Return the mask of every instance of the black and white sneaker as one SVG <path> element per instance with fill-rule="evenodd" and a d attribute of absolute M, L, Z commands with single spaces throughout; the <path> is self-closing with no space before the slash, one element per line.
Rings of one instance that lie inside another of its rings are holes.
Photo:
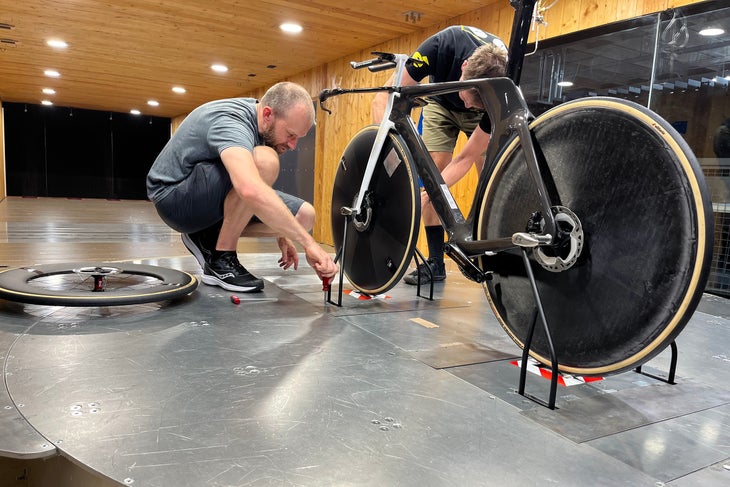
<path fill-rule="evenodd" d="M 416 270 L 405 276 L 404 280 L 407 284 L 416 285 L 420 283 L 421 285 L 426 284 L 432 281 L 437 282 L 442 281 L 446 279 L 445 264 L 443 261 L 439 262 L 433 259 L 429 259 L 424 263 L 420 264 Z"/>
<path fill-rule="evenodd" d="M 241 292 L 253 292 L 260 291 L 264 288 L 264 284 L 263 280 L 255 277 L 248 272 L 239 262 L 236 251 L 225 251 L 220 253 L 220 256 L 216 258 L 211 257 L 204 265 L 204 272 L 202 278 L 203 283 L 214 286 L 218 286 L 230 291 Z"/>
<path fill-rule="evenodd" d="M 205 269 L 205 264 L 210 260 L 212 253 L 216 245 L 221 225 L 218 223 L 210 227 L 200 231 L 188 234 L 181 234 L 182 241 L 185 246 L 197 260 L 202 269 Z"/>

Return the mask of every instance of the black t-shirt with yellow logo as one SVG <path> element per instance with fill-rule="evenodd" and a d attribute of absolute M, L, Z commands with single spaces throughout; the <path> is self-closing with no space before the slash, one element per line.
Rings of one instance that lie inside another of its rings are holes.
<path fill-rule="evenodd" d="M 420 81 L 428 75 L 430 82 L 437 82 L 456 81 L 460 79 L 462 64 L 474 51 L 478 47 L 488 43 L 492 43 L 501 47 L 506 51 L 506 46 L 500 38 L 474 27 L 466 26 L 451 26 L 435 34 L 424 41 L 410 57 L 422 61 L 406 66 L 409 75 L 416 81 Z M 429 97 L 450 111 L 464 112 L 469 111 L 456 92 Z M 484 116 L 484 120 L 480 125 L 484 130 L 488 124 L 488 117 Z M 485 130 L 488 134 L 491 129 Z"/>

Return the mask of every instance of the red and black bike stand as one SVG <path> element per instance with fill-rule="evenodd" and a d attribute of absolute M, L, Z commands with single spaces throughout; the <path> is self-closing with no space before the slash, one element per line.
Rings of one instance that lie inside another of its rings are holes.
<path fill-rule="evenodd" d="M 558 362 L 555 350 L 553 344 L 550 331 L 541 301 L 526 249 L 522 248 L 523 259 L 528 277 L 530 282 L 532 291 L 536 301 L 536 306 L 533 315 L 532 323 L 529 328 L 527 336 L 524 342 L 521 365 L 518 393 L 527 398 L 550 409 L 555 409 L 555 403 L 558 380 Z M 525 392 L 525 387 L 528 361 L 530 348 L 536 325 L 538 318 L 540 319 L 545 333 L 550 352 L 552 373 L 551 376 L 551 382 L 548 402 L 534 396 Z"/>
<path fill-rule="evenodd" d="M 338 289 L 338 294 L 336 302 L 332 300 L 332 287 L 330 283 L 326 292 L 325 302 L 340 307 L 342 306 L 342 298 L 344 278 L 344 270 L 341 265 L 339 270 Z M 337 252 L 334 259 L 335 264 L 339 262 L 344 262 L 344 256 L 343 254 L 347 244 L 347 230 L 352 219 L 352 214 L 343 214 L 345 221 L 343 235 L 342 246 Z"/>
<path fill-rule="evenodd" d="M 642 371 L 642 366 L 639 366 L 634 369 L 635 372 L 646 376 L 666 383 L 672 385 L 676 385 L 675 379 L 677 360 L 677 354 L 678 350 L 677 348 L 676 341 L 672 341 L 670 345 L 671 349 L 671 357 L 670 366 L 667 378 L 664 378 L 653 374 L 647 373 Z"/>
<path fill-rule="evenodd" d="M 557 355 L 552 340 L 550 331 L 538 291 L 526 249 L 522 248 L 523 259 L 534 297 L 536 301 L 536 305 L 533 316 L 524 344 L 521 362 L 520 375 L 518 393 L 531 400 L 550 409 L 555 409 L 555 404 L 559 372 Z M 542 324 L 550 352 L 551 365 L 551 381 L 548 402 L 525 392 L 526 375 L 530 348 L 538 318 Z M 659 376 L 643 372 L 641 366 L 636 367 L 634 371 L 641 374 L 672 385 L 676 384 L 675 379 L 677 360 L 677 346 L 675 340 L 671 344 L 671 361 L 668 375 L 666 379 Z"/>
<path fill-rule="evenodd" d="M 338 290 L 338 294 L 336 302 L 332 300 L 332 288 L 331 284 L 327 287 L 326 292 L 326 303 L 328 303 L 340 307 L 342 306 L 342 300 L 343 278 L 343 273 L 341 269 L 339 273 Z M 337 254 L 334 260 L 336 264 L 340 255 L 341 251 L 337 253 Z"/>
<path fill-rule="evenodd" d="M 415 258 L 418 273 L 417 296 L 433 301 L 433 296 L 434 288 L 432 271 L 428 265 L 423 266 L 429 274 L 430 282 L 428 297 L 421 294 L 421 286 L 420 279 L 421 265 L 427 262 L 422 253 L 415 247 L 414 260 Z M 330 283 L 326 290 L 326 303 L 332 304 L 339 307 L 342 307 L 342 299 L 344 276 L 342 265 L 339 273 L 337 297 L 336 301 L 332 301 L 332 287 Z M 347 243 L 347 231 L 353 217 L 352 214 L 343 214 L 345 221 L 343 233 L 342 245 L 335 255 L 334 262 L 345 262 L 344 253 Z"/>

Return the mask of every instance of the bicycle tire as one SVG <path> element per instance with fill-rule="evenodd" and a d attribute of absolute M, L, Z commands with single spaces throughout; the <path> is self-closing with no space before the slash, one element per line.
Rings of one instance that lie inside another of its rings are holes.
<path fill-rule="evenodd" d="M 340 264 L 347 279 L 359 291 L 370 296 L 383 293 L 395 286 L 404 274 L 413 256 L 418 236 L 420 219 L 420 194 L 417 175 L 412 156 L 401 137 L 393 132 L 389 133 L 377 162 L 362 208 L 361 214 L 350 219 L 347 230 L 346 246 L 343 250 L 344 231 L 346 218 L 341 214 L 341 208 L 353 206 L 357 197 L 371 150 L 378 130 L 378 126 L 369 126 L 362 129 L 354 136 L 345 149 L 338 165 L 332 192 L 331 223 L 336 251 L 341 255 Z"/>
<path fill-rule="evenodd" d="M 105 306 L 139 304 L 176 299 L 191 293 L 198 287 L 198 280 L 193 276 L 185 272 L 157 266 L 128 263 L 100 263 L 75 263 L 44 264 L 10 269 L 0 272 L 0 298 L 8 300 L 31 304 L 71 306 Z M 93 269 L 105 269 L 107 282 L 104 291 L 94 290 Z M 116 269 L 113 273 L 107 269 Z"/>
<path fill-rule="evenodd" d="M 571 209 L 581 221 L 584 239 L 582 253 L 568 269 L 558 272 L 540 266 L 533 251 L 530 258 L 561 372 L 588 376 L 607 375 L 630 370 L 650 360 L 673 342 L 693 314 L 707 281 L 713 246 L 713 220 L 711 204 L 699 164 L 682 137 L 668 123 L 643 106 L 625 100 L 597 97 L 576 100 L 559 105 L 535 119 L 530 126 L 544 172 L 560 199 L 552 202 Z M 490 171 L 478 215 L 475 238 L 484 239 L 508 236 L 524 230 L 526 222 L 539 207 L 535 188 L 527 172 L 518 138 L 514 138 L 497 158 Z M 523 349 L 536 306 L 520 250 L 480 259 L 483 270 L 493 269 L 493 279 L 483 284 L 489 303 L 504 330 Z M 550 365 L 550 347 L 541 326 L 537 326 L 530 348 L 531 356 L 544 364 Z"/>

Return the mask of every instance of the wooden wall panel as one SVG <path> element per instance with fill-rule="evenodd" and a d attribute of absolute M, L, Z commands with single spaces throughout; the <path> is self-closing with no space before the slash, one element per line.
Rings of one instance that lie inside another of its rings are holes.
<path fill-rule="evenodd" d="M 548 24 L 555 21 L 558 25 L 558 29 L 553 35 L 561 35 L 567 33 L 576 31 L 580 29 L 580 24 L 582 20 L 581 15 L 581 1 L 577 0 L 566 2 L 561 0 L 552 7 L 555 8 L 561 5 L 560 17 L 557 16 L 558 12 L 547 11 L 544 15 Z"/>
<path fill-rule="evenodd" d="M 641 3 L 641 0 L 624 0 L 616 3 L 616 20 L 630 18 L 636 16 L 637 8 L 638 3 Z"/>
<path fill-rule="evenodd" d="M 670 7 L 674 2 L 670 0 L 643 0 L 637 3 L 637 10 L 636 15 L 642 15 L 662 11 Z"/>

